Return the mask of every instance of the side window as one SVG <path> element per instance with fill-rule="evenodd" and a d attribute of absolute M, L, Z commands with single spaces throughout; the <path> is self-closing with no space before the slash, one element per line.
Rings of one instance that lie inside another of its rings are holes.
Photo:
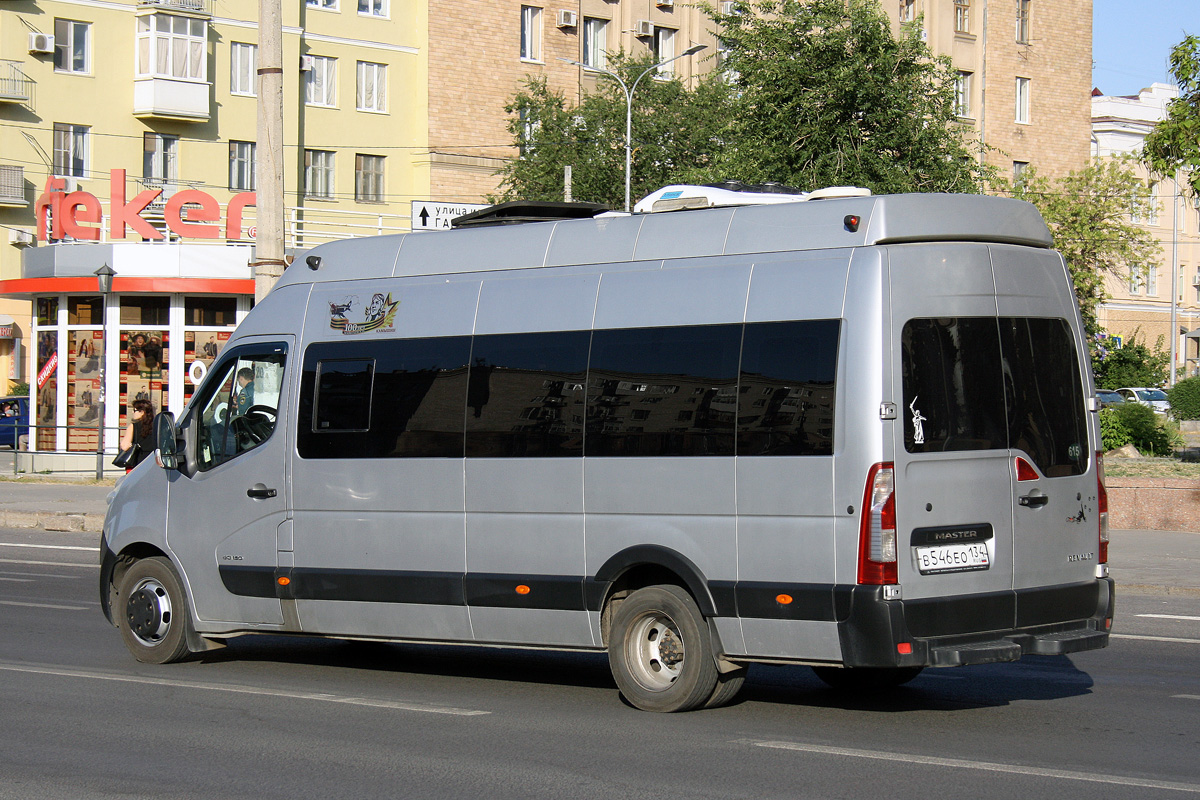
<path fill-rule="evenodd" d="M 317 388 L 312 428 L 316 432 L 368 431 L 371 426 L 372 389 L 375 363 L 373 359 L 335 359 L 318 362 L 316 372 Z"/>
<path fill-rule="evenodd" d="M 275 427 L 286 356 L 282 347 L 273 347 L 269 352 L 257 353 L 246 351 L 218 367 L 220 378 L 206 386 L 214 387 L 202 402 L 198 420 L 197 443 L 198 468 L 206 471 L 259 446 L 270 437 Z"/>
<path fill-rule="evenodd" d="M 742 456 L 801 455 L 832 455 L 838 343 L 840 324 L 836 319 L 792 322 L 753 323 L 746 326 L 743 342 L 737 428 L 737 454 Z"/>
<path fill-rule="evenodd" d="M 733 456 L 742 324 L 663 328 L 596 330 L 593 339 L 587 386 L 587 411 L 585 450 L 587 456 Z"/>

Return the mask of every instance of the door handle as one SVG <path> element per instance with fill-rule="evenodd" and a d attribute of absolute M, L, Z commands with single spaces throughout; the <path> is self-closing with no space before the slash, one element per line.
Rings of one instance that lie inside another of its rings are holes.
<path fill-rule="evenodd" d="M 260 483 L 247 490 L 247 496 L 251 498 L 274 498 L 277 494 L 276 489 L 267 487 Z"/>
<path fill-rule="evenodd" d="M 1046 505 L 1049 501 L 1049 497 L 1046 495 L 1031 495 L 1019 496 L 1019 505 L 1034 508 Z"/>

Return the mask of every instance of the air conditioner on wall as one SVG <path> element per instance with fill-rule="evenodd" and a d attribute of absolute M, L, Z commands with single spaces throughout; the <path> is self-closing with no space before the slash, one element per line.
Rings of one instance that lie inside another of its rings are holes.
<path fill-rule="evenodd" d="M 656 0 L 656 6 L 660 8 L 668 9 L 672 9 L 674 4 L 674 0 Z"/>
<path fill-rule="evenodd" d="M 303 55 L 300 58 L 300 71 L 305 72 L 312 71 L 314 68 L 314 60 L 313 56 Z"/>
<path fill-rule="evenodd" d="M 573 28 L 577 26 L 578 16 L 575 10 L 557 10 L 557 27 L 562 28 Z"/>
<path fill-rule="evenodd" d="M 653 37 L 655 34 L 655 26 L 652 20 L 639 20 L 636 22 L 635 35 L 637 37 Z"/>
<path fill-rule="evenodd" d="M 26 230 L 14 229 L 9 229 L 9 243 L 20 247 L 32 245 L 34 238 L 32 233 Z"/>
<path fill-rule="evenodd" d="M 56 175 L 53 177 L 62 182 L 63 186 L 62 191 L 65 193 L 71 193 L 79 190 L 79 177 Z"/>
<path fill-rule="evenodd" d="M 55 40 L 53 35 L 41 33 L 31 32 L 29 35 L 29 41 L 28 52 L 36 54 L 49 54 L 54 52 L 55 46 Z"/>

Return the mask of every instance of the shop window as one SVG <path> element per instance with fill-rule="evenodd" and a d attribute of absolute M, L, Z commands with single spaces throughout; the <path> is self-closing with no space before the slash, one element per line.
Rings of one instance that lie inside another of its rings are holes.
<path fill-rule="evenodd" d="M 98 297 L 68 297 L 68 325 L 103 325 L 103 299 Z"/>
<path fill-rule="evenodd" d="M 170 303 L 168 297 L 142 296 L 123 296 L 121 300 L 120 321 L 121 326 L 136 326 L 140 325 L 165 326 L 169 324 Z"/>
<path fill-rule="evenodd" d="M 101 394 L 100 369 L 104 351 L 104 335 L 100 327 L 90 330 L 76 330 L 68 333 L 67 374 L 67 450 L 78 452 L 95 450 L 98 444 L 98 427 L 100 419 L 99 399 Z M 75 301 L 94 300 L 96 307 L 100 305 L 100 298 L 69 298 L 69 307 Z M 83 305 L 85 310 L 91 306 Z"/>
<path fill-rule="evenodd" d="M 237 299 L 232 297 L 190 297 L 185 299 L 185 314 L 184 325 L 191 327 L 234 327 L 237 322 L 236 317 Z"/>
<path fill-rule="evenodd" d="M 58 298 L 37 298 L 37 318 L 39 326 L 52 326 L 57 325 L 58 307 Z"/>

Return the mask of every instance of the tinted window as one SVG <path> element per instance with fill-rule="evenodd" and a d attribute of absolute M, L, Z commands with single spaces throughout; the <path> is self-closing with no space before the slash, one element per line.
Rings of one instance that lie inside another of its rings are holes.
<path fill-rule="evenodd" d="M 463 457 L 463 421 L 471 337 L 449 337 L 445 338 L 314 344 L 306 350 L 299 411 L 298 449 L 302 458 Z M 322 433 L 313 430 L 319 422 L 314 401 L 318 363 L 336 360 L 374 362 L 374 374 L 370 405 L 370 431 Z"/>
<path fill-rule="evenodd" d="M 586 456 L 729 456 L 734 454 L 734 422 L 736 414 L 738 365 L 742 325 L 602 330 L 594 331 L 587 387 Z"/>
<path fill-rule="evenodd" d="M 746 325 L 743 343 L 737 426 L 737 455 L 831 455 L 833 450 L 834 401 L 839 322 L 835 320 L 759 323 Z"/>
<path fill-rule="evenodd" d="M 321 433 L 344 431 L 365 431 L 370 429 L 370 417 L 374 370 L 374 360 L 326 360 L 318 362 L 316 370 L 317 393 L 313 418 L 313 431 Z"/>
<path fill-rule="evenodd" d="M 590 331 L 564 332 L 476 336 L 474 340 L 467 390 L 466 453 L 468 457 L 525 457 L 581 455 L 583 446 L 583 386 L 585 382 Z"/>

